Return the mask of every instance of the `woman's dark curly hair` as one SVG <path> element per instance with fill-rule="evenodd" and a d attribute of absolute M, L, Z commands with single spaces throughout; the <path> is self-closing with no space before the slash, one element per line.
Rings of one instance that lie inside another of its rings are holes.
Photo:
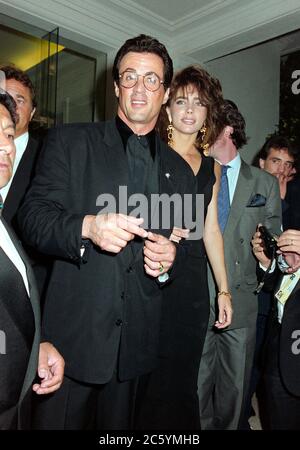
<path fill-rule="evenodd" d="M 167 143 L 167 128 L 169 122 L 166 109 L 176 97 L 177 92 L 181 89 L 184 91 L 191 85 L 197 89 L 199 97 L 203 105 L 207 107 L 207 116 L 205 123 L 207 130 L 205 137 L 202 142 L 202 135 L 199 131 L 196 143 L 197 147 L 201 150 L 201 144 L 207 144 L 211 145 L 214 143 L 218 136 L 216 129 L 220 129 L 216 125 L 219 119 L 219 114 L 220 106 L 223 101 L 222 89 L 219 80 L 211 76 L 205 69 L 200 66 L 192 65 L 194 66 L 189 66 L 175 74 L 170 89 L 169 101 L 162 107 L 156 128 L 163 140 Z"/>

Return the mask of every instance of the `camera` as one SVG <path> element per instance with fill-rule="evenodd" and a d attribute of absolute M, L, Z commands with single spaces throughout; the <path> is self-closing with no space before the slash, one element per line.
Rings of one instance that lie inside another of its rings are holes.
<path fill-rule="evenodd" d="M 260 231 L 261 236 L 260 236 L 263 242 L 264 251 L 266 255 L 269 259 L 273 259 L 276 255 L 276 250 L 278 249 L 277 242 L 275 235 L 272 235 L 270 231 L 264 226 L 260 226 L 258 229 L 259 233 Z"/>

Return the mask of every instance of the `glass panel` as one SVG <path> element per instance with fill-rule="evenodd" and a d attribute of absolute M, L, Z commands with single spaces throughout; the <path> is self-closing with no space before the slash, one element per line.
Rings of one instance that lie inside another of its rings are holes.
<path fill-rule="evenodd" d="M 34 122 L 35 128 L 49 128 L 56 125 L 56 110 L 57 88 L 57 78 L 58 52 L 64 48 L 58 45 L 59 37 L 59 30 L 57 28 L 51 32 L 46 34 L 40 41 L 40 60 L 41 62 L 31 69 L 27 71 L 32 80 L 35 80 L 35 86 L 37 95 L 38 105 L 37 111 L 35 115 Z"/>
<path fill-rule="evenodd" d="M 95 94 L 96 61 L 95 59 L 65 48 L 62 52 L 59 53 L 58 76 L 57 101 L 57 123 L 90 122 L 94 120 L 95 100 Z"/>
<path fill-rule="evenodd" d="M 106 72 L 107 61 L 105 53 L 61 37 L 58 29 L 48 32 L 2 14 L 0 14 L 0 41 L 6 45 L 0 46 L 0 64 L 13 64 L 28 73 L 36 89 L 37 109 L 34 117 L 30 125 L 30 130 L 40 132 L 59 123 L 84 122 L 104 119 L 105 110 Z"/>

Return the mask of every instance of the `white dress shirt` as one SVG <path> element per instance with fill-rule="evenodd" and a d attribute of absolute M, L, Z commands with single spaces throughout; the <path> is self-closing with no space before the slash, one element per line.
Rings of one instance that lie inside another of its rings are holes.
<path fill-rule="evenodd" d="M 21 275 L 28 295 L 29 297 L 29 287 L 25 264 L 24 263 L 16 249 L 8 233 L 1 220 L 0 221 L 0 245 L 4 252 L 15 266 Z"/>
<path fill-rule="evenodd" d="M 2 188 L 0 189 L 0 193 L 2 196 L 4 203 L 8 193 L 14 176 L 17 170 L 19 164 L 26 149 L 28 142 L 29 138 L 29 134 L 30 133 L 26 132 L 14 140 L 14 141 L 16 148 L 16 154 L 14 163 L 13 168 L 13 173 L 11 178 L 8 184 Z"/>
<path fill-rule="evenodd" d="M 231 204 L 233 199 L 236 187 L 239 174 L 241 165 L 241 158 L 239 153 L 237 153 L 237 156 L 231 161 L 225 165 L 230 166 L 227 171 L 227 175 L 228 181 L 229 190 L 230 204 Z"/>

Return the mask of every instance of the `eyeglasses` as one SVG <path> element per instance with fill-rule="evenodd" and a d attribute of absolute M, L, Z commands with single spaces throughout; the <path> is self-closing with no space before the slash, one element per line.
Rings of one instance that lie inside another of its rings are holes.
<path fill-rule="evenodd" d="M 137 71 L 131 71 L 127 70 L 119 74 L 120 85 L 125 88 L 130 88 L 134 87 L 137 83 L 138 81 L 138 77 L 143 77 L 143 83 L 146 89 L 152 92 L 153 92 L 157 91 L 164 82 L 163 82 L 155 72 L 151 72 L 147 73 L 144 75 L 140 75 L 135 72 Z"/>

